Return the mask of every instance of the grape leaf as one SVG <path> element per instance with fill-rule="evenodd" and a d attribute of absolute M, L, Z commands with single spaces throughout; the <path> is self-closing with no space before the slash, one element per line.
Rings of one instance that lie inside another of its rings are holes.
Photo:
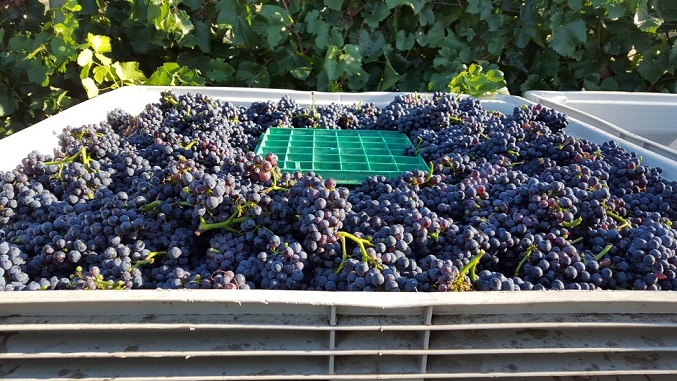
<path fill-rule="evenodd" d="M 270 76 L 265 66 L 249 61 L 240 62 L 236 74 L 236 78 L 241 81 L 245 82 L 248 87 L 268 87 L 270 84 Z"/>
<path fill-rule="evenodd" d="M 586 25 L 582 18 L 576 18 L 557 26 L 557 23 L 554 23 L 551 37 L 549 38 L 548 43 L 551 48 L 562 56 L 571 57 L 575 57 L 575 51 L 577 43 L 585 43 L 587 39 Z"/>
<path fill-rule="evenodd" d="M 383 47 L 386 43 L 385 37 L 381 31 L 377 30 L 370 32 L 365 29 L 363 29 L 360 34 L 359 41 L 358 39 L 359 44 L 362 54 L 365 58 L 374 56 L 373 57 L 374 60 L 379 58 Z"/>
<path fill-rule="evenodd" d="M 93 55 L 91 50 L 87 48 L 83 50 L 78 54 L 77 61 L 78 65 L 84 67 L 91 65 L 93 62 Z"/>
<path fill-rule="evenodd" d="M 93 68 L 92 72 L 93 74 L 94 80 L 98 85 L 102 84 L 106 81 L 113 81 L 114 78 L 113 78 L 108 70 L 108 67 L 102 66 L 97 66 Z"/>
<path fill-rule="evenodd" d="M 324 0 L 324 4 L 330 9 L 335 10 L 341 10 L 343 4 L 343 0 Z"/>
<path fill-rule="evenodd" d="M 412 1 L 404 0 L 387 0 L 385 2 L 389 9 L 397 8 L 397 6 L 404 5 L 411 7 L 415 14 L 417 14 L 422 10 L 426 3 L 426 0 L 410 0 Z"/>
<path fill-rule="evenodd" d="M 17 100 L 13 97 L 9 96 L 5 88 L 0 88 L 0 117 L 4 117 L 13 113 L 14 113 L 18 105 Z"/>
<path fill-rule="evenodd" d="M 384 20 L 390 15 L 390 11 L 386 4 L 382 2 L 378 1 L 370 1 L 365 4 L 364 9 L 361 14 L 362 17 L 366 25 L 372 28 L 378 27 L 379 23 Z"/>
<path fill-rule="evenodd" d="M 409 33 L 404 30 L 398 30 L 396 37 L 396 48 L 401 51 L 408 51 L 413 48 L 416 41 L 415 35 Z"/>
<path fill-rule="evenodd" d="M 71 45 L 66 43 L 62 38 L 55 36 L 50 42 L 51 52 L 58 60 L 62 60 L 67 61 L 73 56 L 76 51 L 75 47 Z"/>
<path fill-rule="evenodd" d="M 308 66 L 300 66 L 291 70 L 290 72 L 294 77 L 298 79 L 303 80 L 307 79 L 310 75 L 312 71 L 312 67 Z"/>
<path fill-rule="evenodd" d="M 634 22 L 637 27 L 644 32 L 656 33 L 656 32 L 663 22 L 661 18 L 655 16 L 650 13 L 649 6 L 646 2 L 641 2 L 637 11 L 634 16 Z"/>
<path fill-rule="evenodd" d="M 381 80 L 378 86 L 378 91 L 387 91 L 398 82 L 400 77 L 399 73 L 395 70 L 385 54 L 386 61 Z"/>
<path fill-rule="evenodd" d="M 91 33 L 88 33 L 87 40 L 88 45 L 92 48 L 95 53 L 107 53 L 112 51 L 112 49 L 110 41 L 110 37 L 101 35 L 95 35 Z"/>
<path fill-rule="evenodd" d="M 343 73 L 345 69 L 345 63 L 339 59 L 340 54 L 340 50 L 338 46 L 333 45 L 328 48 L 326 54 L 323 67 L 326 72 L 329 81 L 337 80 Z"/>
<path fill-rule="evenodd" d="M 130 62 L 115 62 L 112 66 L 117 76 L 123 84 L 129 85 L 130 84 L 137 84 L 146 79 L 144 74 L 139 68 L 139 63 L 134 61 Z"/>
<path fill-rule="evenodd" d="M 97 96 L 99 94 L 99 90 L 97 86 L 92 78 L 86 77 L 88 78 L 83 78 L 81 81 L 84 88 L 86 92 L 88 98 L 92 98 Z"/>
<path fill-rule="evenodd" d="M 208 70 L 205 74 L 205 77 L 209 80 L 216 83 L 224 83 L 234 74 L 235 70 L 232 66 L 225 62 L 225 59 L 221 58 L 214 58 L 209 60 L 208 66 Z"/>

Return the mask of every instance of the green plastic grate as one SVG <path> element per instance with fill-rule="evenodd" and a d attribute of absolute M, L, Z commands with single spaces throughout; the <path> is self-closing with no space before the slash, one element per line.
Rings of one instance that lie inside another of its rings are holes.
<path fill-rule="evenodd" d="M 360 184 L 368 176 L 383 175 L 389 178 L 400 176 L 402 172 L 417 169 L 425 170 L 429 168 L 420 156 L 404 156 L 404 149 L 413 144 L 405 134 L 395 131 L 351 130 L 276 128 L 269 128 L 262 137 L 255 151 L 259 156 L 271 152 L 278 156 L 278 165 L 283 172 L 313 171 L 325 178 L 333 178 L 340 184 Z"/>

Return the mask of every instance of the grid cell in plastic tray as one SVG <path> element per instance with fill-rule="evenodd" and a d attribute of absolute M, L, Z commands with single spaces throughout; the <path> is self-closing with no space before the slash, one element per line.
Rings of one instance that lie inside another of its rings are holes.
<path fill-rule="evenodd" d="M 401 175 L 405 171 L 416 169 L 428 169 L 425 161 L 419 156 L 404 156 L 405 147 L 411 147 L 412 143 L 406 135 L 395 131 L 344 130 L 269 128 L 263 136 L 255 152 L 262 155 L 271 152 L 278 156 L 278 165 L 282 171 L 313 171 L 326 178 L 330 177 L 343 184 L 359 184 L 369 175 L 383 175 L 389 178 Z"/>

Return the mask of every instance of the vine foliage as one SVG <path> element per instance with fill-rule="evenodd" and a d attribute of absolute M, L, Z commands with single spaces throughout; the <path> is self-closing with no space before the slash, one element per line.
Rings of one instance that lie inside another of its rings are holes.
<path fill-rule="evenodd" d="M 304 1 L 300 0 L 65 0 L 60 7 L 46 9 L 38 0 L 0 0 L 0 134 L 8 135 L 97 94 L 123 86 L 141 84 L 269 87 L 321 91 L 426 91 L 449 90 L 477 95 L 506 88 L 513 95 L 533 89 L 676 92 L 677 49 L 674 44 L 677 27 L 677 3 L 670 0 L 337 0 Z"/>

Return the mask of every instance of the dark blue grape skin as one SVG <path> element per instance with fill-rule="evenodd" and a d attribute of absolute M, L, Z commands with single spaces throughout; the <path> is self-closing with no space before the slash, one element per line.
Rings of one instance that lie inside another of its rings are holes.
<path fill-rule="evenodd" d="M 480 291 L 633 289 L 677 290 L 677 234 L 670 224 L 677 220 L 675 182 L 662 178 L 660 169 L 643 166 L 641 158 L 610 141 L 600 145 L 566 135 L 567 117 L 541 105 L 524 105 L 508 115 L 486 111 L 478 100 L 438 92 L 431 96 L 401 95 L 382 108 L 373 104 L 302 106 L 290 98 L 238 106 L 202 95 L 165 92 L 157 103 L 149 104 L 137 116 L 113 109 L 105 122 L 64 129 L 54 154 L 30 153 L 13 171 L 0 172 L 0 290 L 202 288 L 414 292 L 444 292 L 455 288 L 459 279 Z M 406 134 L 414 144 L 403 153 L 420 155 L 433 165 L 433 175 L 419 169 L 391 178 L 372 176 L 350 189 L 316 173 L 280 173 L 277 155 L 255 155 L 252 151 L 267 128 L 304 128 L 397 130 Z M 458 273 L 477 255 L 482 255 L 472 278 Z M 363 252 L 353 239 L 345 239 L 347 260 L 343 258 L 342 237 L 366 241 Z"/>

